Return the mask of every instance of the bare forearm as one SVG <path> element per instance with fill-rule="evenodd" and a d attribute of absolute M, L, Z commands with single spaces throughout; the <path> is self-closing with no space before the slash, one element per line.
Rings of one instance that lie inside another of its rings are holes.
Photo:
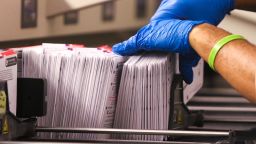
<path fill-rule="evenodd" d="M 238 9 L 247 10 L 252 11 L 256 11 L 256 1 L 254 0 L 236 0 L 235 3 L 235 8 Z"/>
<path fill-rule="evenodd" d="M 221 49 L 216 57 L 215 63 L 215 67 L 218 72 L 235 88 L 243 95 L 249 100 L 256 103 L 256 88 L 255 90 L 256 85 L 255 81 L 256 71 L 256 47 L 245 40 L 234 40 L 227 44 Z M 221 39 L 226 36 L 230 35 L 230 33 L 211 25 L 207 24 L 203 24 L 195 27 L 192 31 L 189 38 L 192 46 L 203 59 L 207 61 L 211 50 L 214 45 Z"/>

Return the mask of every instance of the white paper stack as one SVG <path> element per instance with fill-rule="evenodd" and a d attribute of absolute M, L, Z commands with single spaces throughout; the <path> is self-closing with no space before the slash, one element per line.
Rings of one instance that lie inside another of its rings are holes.
<path fill-rule="evenodd" d="M 22 49 L 22 54 L 23 66 L 22 73 L 23 77 L 42 78 L 47 79 L 47 114 L 44 118 L 39 118 L 38 125 L 40 126 L 55 127 L 78 127 L 87 128 L 91 127 L 96 128 L 109 128 L 113 127 L 114 114 L 117 96 L 117 84 L 123 63 L 126 58 L 110 53 L 105 53 L 94 48 L 76 48 L 71 51 L 64 47 L 56 47 L 47 45 L 45 46 L 41 46 L 34 48 L 26 48 Z M 42 137 L 49 137 L 58 138 L 62 137 L 66 138 L 97 139 L 96 135 L 66 134 L 55 134 L 47 135 L 47 134 Z"/>
<path fill-rule="evenodd" d="M 68 49 L 66 45 L 60 44 L 43 44 L 42 46 L 29 47 L 15 50 L 19 51 L 18 63 L 19 75 L 23 77 L 39 78 L 43 78 L 47 79 L 47 114 L 44 118 L 39 118 L 38 125 L 49 127 L 66 127 L 89 128 L 108 128 L 137 129 L 164 130 L 168 130 L 171 87 L 174 74 L 176 73 L 177 65 L 176 57 L 174 54 L 160 53 L 146 53 L 141 55 L 131 56 L 127 61 L 127 58 L 110 53 L 103 52 L 94 48 L 80 48 Z M 185 87 L 184 96 L 189 98 L 198 91 L 203 80 L 202 61 L 193 72 L 196 74 L 193 84 Z M 110 135 L 76 134 L 43 134 L 42 137 L 51 138 L 88 139 L 110 138 Z M 145 136 L 123 135 L 113 135 L 113 138 L 124 139 L 153 140 L 163 140 L 164 136 Z"/>
<path fill-rule="evenodd" d="M 114 126 L 115 128 L 132 129 L 139 129 L 162 130 L 168 130 L 169 103 L 170 93 L 173 76 L 175 72 L 175 68 L 174 55 L 166 54 L 145 54 L 138 56 L 133 56 L 124 64 L 122 74 L 119 91 L 116 112 Z M 113 138 L 124 139 L 132 139 L 155 140 L 163 140 L 163 136 L 134 136 L 118 135 L 114 135 Z"/>

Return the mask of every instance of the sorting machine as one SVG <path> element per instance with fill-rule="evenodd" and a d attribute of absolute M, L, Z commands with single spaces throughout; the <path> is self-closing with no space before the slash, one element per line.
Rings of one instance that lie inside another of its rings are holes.
<path fill-rule="evenodd" d="M 214 127 L 209 127 L 210 117 L 209 111 L 216 114 L 218 110 L 200 109 L 196 109 L 195 105 L 205 100 L 200 96 L 196 96 L 192 100 L 192 104 L 183 104 L 183 82 L 180 75 L 176 75 L 172 86 L 172 92 L 170 97 L 171 107 L 170 105 L 169 126 L 169 130 L 164 131 L 162 130 L 149 130 L 115 129 L 82 128 L 71 128 L 55 127 L 57 128 L 41 127 L 37 127 L 37 118 L 45 115 L 47 105 L 45 101 L 46 93 L 46 80 L 38 79 L 18 78 L 17 89 L 17 112 L 16 116 L 9 111 L 9 107 L 7 85 L 6 83 L 1 83 L 1 89 L 5 92 L 6 104 L 1 106 L 6 106 L 6 112 L 1 113 L 0 122 L 0 144 L 24 144 L 35 143 L 39 144 L 70 143 L 78 143 L 76 144 L 85 143 L 159 143 L 182 144 L 190 144 L 194 143 L 199 144 L 209 144 L 213 143 L 220 144 L 253 144 L 254 140 L 256 140 L 256 128 L 255 130 L 253 120 L 245 122 L 239 125 L 245 129 L 237 127 L 228 127 L 228 124 L 233 125 L 239 122 L 243 122 L 243 118 L 241 117 L 241 121 L 237 120 L 232 121 L 227 119 L 223 119 L 227 128 L 223 128 L 222 124 L 220 119 L 216 118 Z M 126 140 L 107 139 L 103 140 L 85 140 L 57 139 L 43 139 L 37 136 L 38 133 L 53 133 L 79 133 L 102 134 L 114 134 L 137 135 L 161 135 L 166 136 L 166 140 L 162 141 L 148 141 Z M 248 109 L 247 113 L 253 113 L 252 110 Z M 204 90 L 200 93 L 205 94 L 211 90 L 204 92 Z M 219 110 L 222 115 L 225 110 L 224 108 L 223 111 Z M 1 93 L 0 98 L 3 98 L 3 93 Z M 211 118 L 212 122 L 214 122 L 214 118 Z M 229 113 L 227 109 L 225 113 Z M 244 128 L 242 124 L 246 125 Z"/>
<path fill-rule="evenodd" d="M 169 130 L 146 130 L 124 129 L 108 129 L 86 128 L 71 128 L 57 127 L 53 128 L 47 127 L 37 127 L 37 118 L 46 115 L 47 104 L 46 101 L 46 80 L 41 79 L 19 78 L 17 80 L 17 101 L 12 101 L 8 92 L 8 86 L 7 82 L 3 80 L 2 75 L 0 75 L 0 144 L 45 144 L 72 143 L 76 144 L 89 143 L 149 143 L 154 144 L 156 143 L 183 144 L 251 144 L 256 143 L 256 106 L 243 99 L 237 92 L 229 88 L 219 88 L 212 85 L 215 83 L 219 84 L 219 80 L 211 77 L 204 81 L 210 86 L 215 88 L 204 88 L 197 93 L 188 103 L 184 103 L 183 82 L 180 75 L 175 75 L 171 89 L 169 122 Z M 74 140 L 62 138 L 63 139 L 43 139 L 38 136 L 38 133 L 72 133 L 107 134 L 143 135 L 159 135 L 166 136 L 165 141 L 148 141 L 126 140 L 107 139 L 101 140 Z M 89 6 L 93 4 L 107 1 L 109 0 L 98 0 L 94 2 L 84 2 L 82 7 Z M 16 103 L 17 111 L 14 115 L 9 105 L 12 104 Z"/>

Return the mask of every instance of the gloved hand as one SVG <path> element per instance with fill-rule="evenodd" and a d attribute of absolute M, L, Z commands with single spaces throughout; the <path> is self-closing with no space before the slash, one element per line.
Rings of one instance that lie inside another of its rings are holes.
<path fill-rule="evenodd" d="M 188 20 L 194 20 L 198 21 L 199 20 L 203 20 L 209 23 L 214 25 L 218 25 L 222 20 L 226 14 L 230 13 L 230 11 L 234 9 L 234 6 L 235 0 L 162 0 L 161 4 L 154 16 L 151 19 L 151 21 L 156 20 L 165 20 L 173 18 L 177 19 Z"/>
<path fill-rule="evenodd" d="M 132 55 L 142 50 L 151 51 L 153 50 L 160 51 L 176 52 L 181 54 L 180 57 L 180 71 L 186 83 L 190 84 L 193 80 L 193 73 L 192 69 L 198 62 L 200 58 L 196 53 L 190 46 L 188 39 L 188 35 L 194 25 L 198 24 L 203 22 L 182 21 L 174 19 L 202 20 L 209 23 L 216 25 L 224 18 L 225 14 L 229 13 L 234 7 L 234 0 L 163 0 L 160 6 L 148 25 L 141 29 L 136 35 L 132 37 L 128 40 L 122 43 L 113 46 L 113 52 L 123 55 Z"/>
<path fill-rule="evenodd" d="M 180 61 L 181 67 L 180 65 L 180 70 L 186 83 L 191 83 L 193 79 L 193 74 L 192 67 L 195 66 L 200 58 L 191 47 L 189 43 L 189 34 L 193 27 L 196 25 L 203 23 L 203 21 L 193 21 L 183 20 L 171 19 L 169 20 L 156 20 L 151 22 L 147 25 L 140 29 L 136 35 L 132 37 L 128 40 L 113 46 L 113 52 L 123 55 L 132 55 L 137 53 L 141 51 L 158 51 L 171 52 L 180 53 L 182 60 Z"/>

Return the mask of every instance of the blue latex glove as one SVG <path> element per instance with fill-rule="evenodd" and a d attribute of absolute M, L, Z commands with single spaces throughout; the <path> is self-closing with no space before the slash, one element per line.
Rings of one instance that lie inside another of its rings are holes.
<path fill-rule="evenodd" d="M 128 40 L 122 43 L 113 46 L 113 52 L 123 55 L 132 55 L 137 53 L 142 50 L 151 51 L 153 50 L 158 51 L 176 52 L 181 54 L 180 57 L 180 71 L 186 83 L 190 84 L 193 80 L 193 74 L 192 67 L 196 66 L 200 58 L 196 53 L 190 46 L 188 39 L 188 35 L 194 25 L 198 24 L 203 22 L 180 21 L 175 19 L 179 19 L 186 20 L 184 19 L 195 20 L 202 20 L 209 23 L 216 25 L 224 18 L 225 14 L 229 13 L 234 7 L 234 0 L 163 0 L 160 6 L 148 25 L 142 28 L 136 35 L 132 37 Z"/>
<path fill-rule="evenodd" d="M 151 21 L 156 20 L 165 20 L 173 18 L 177 19 L 188 20 L 194 20 L 198 21 L 199 20 L 203 20 L 209 23 L 214 25 L 218 25 L 223 19 L 226 14 L 230 13 L 230 11 L 234 9 L 234 0 L 162 0 L 161 4 L 154 16 L 151 19 Z"/>
<path fill-rule="evenodd" d="M 113 52 L 123 55 L 132 55 L 137 53 L 141 51 L 158 51 L 171 52 L 180 53 L 182 58 L 180 62 L 181 66 L 180 65 L 180 70 L 186 83 L 191 83 L 193 79 L 193 74 L 192 67 L 195 66 L 200 58 L 191 47 L 189 43 L 189 34 L 193 27 L 196 25 L 203 23 L 203 21 L 193 21 L 183 20 L 172 19 L 168 20 L 156 20 L 151 22 L 147 25 L 140 29 L 136 35 L 132 37 L 128 40 L 113 46 Z"/>

